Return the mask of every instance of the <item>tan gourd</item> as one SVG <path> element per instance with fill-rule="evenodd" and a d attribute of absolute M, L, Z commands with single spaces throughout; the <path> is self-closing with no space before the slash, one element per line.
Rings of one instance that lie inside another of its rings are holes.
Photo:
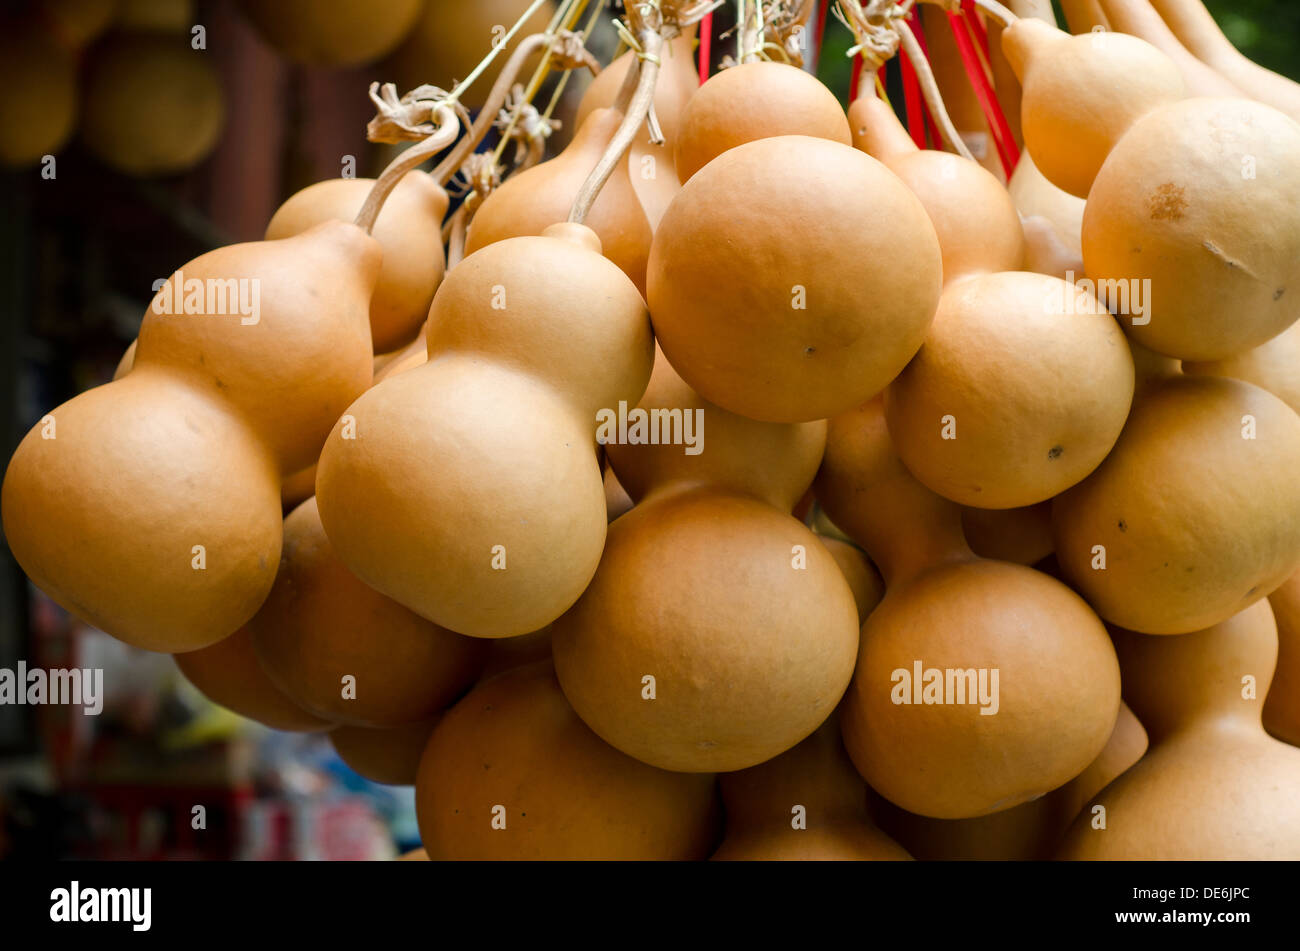
<path fill-rule="evenodd" d="M 1127 705 L 1121 704 L 1119 717 L 1109 740 L 1097 758 L 1074 779 L 1040 798 L 1000 812 L 971 819 L 933 819 L 906 812 L 878 796 L 871 797 L 871 811 L 877 822 L 919 859 L 929 861 L 1028 861 L 1049 859 L 1084 804 L 1141 758 L 1148 746 L 1147 734 Z"/>
<path fill-rule="evenodd" d="M 443 717 L 435 729 L 421 760 L 416 786 L 416 804 L 422 842 L 433 860 L 552 860 L 575 859 L 648 860 L 692 860 L 706 858 L 716 842 L 719 814 L 713 776 L 665 772 L 643 764 L 608 746 L 585 726 L 566 702 L 548 661 L 506 672 L 476 687 Z"/>
<path fill-rule="evenodd" d="M 428 363 L 386 378 L 349 407 L 321 452 L 317 480 L 318 503 L 326 533 L 342 560 L 367 584 L 439 625 L 472 636 L 511 636 L 536 631 L 563 613 L 585 588 L 599 562 L 607 521 L 602 475 L 593 440 L 598 410 L 637 400 L 648 382 L 653 356 L 652 334 L 643 302 L 630 280 L 598 252 L 599 239 L 581 225 L 559 225 L 546 236 L 510 238 L 471 254 L 450 271 L 433 300 L 428 331 Z"/>
<path fill-rule="evenodd" d="M 44 156 L 58 152 L 72 135 L 78 116 L 77 63 L 72 51 L 34 21 L 0 18 L 0 166 L 21 167 L 41 161 Z"/>
<path fill-rule="evenodd" d="M 878 161 L 838 142 L 803 136 L 782 136 L 749 142 L 719 156 L 684 185 L 656 230 L 649 263 L 648 298 L 659 344 L 679 374 L 707 400 L 731 412 L 774 423 L 822 419 L 853 407 L 888 384 L 919 349 L 938 302 L 942 265 L 938 240 L 923 206 L 901 181 Z"/>
<path fill-rule="evenodd" d="M 1217 360 L 1263 344 L 1300 318 L 1300 157 L 1300 125 L 1267 105 L 1239 99 L 1191 99 L 1158 109 L 1139 119 L 1110 152 L 1090 191 L 1083 221 L 1083 251 L 1089 278 L 1095 281 L 1120 281 L 1143 287 L 1147 312 L 1121 321 L 1127 333 L 1144 346 L 1183 360 Z"/>
<path fill-rule="evenodd" d="M 192 49 L 189 35 L 117 33 L 96 48 L 85 78 L 81 136 L 90 152 L 114 169 L 131 176 L 148 177 L 171 175 L 186 171 L 207 157 L 217 145 L 225 119 L 226 106 L 221 84 L 208 51 Z"/>
<path fill-rule="evenodd" d="M 611 522 L 632 508 L 633 502 L 618 480 L 612 469 L 606 468 L 603 479 L 606 501 L 607 517 Z"/>
<path fill-rule="evenodd" d="M 1270 595 L 1269 601 L 1276 620 L 1279 643 L 1276 673 L 1263 710 L 1263 724 L 1272 735 L 1295 746 L 1300 746 L 1300 572 L 1296 573 Z"/>
<path fill-rule="evenodd" d="M 864 552 L 852 543 L 836 538 L 818 535 L 818 539 L 831 554 L 850 586 L 858 612 L 859 626 L 884 596 L 884 585 L 883 580 Z"/>
<path fill-rule="evenodd" d="M 1267 601 L 1262 600 L 1210 628 L 1174 637 L 1154 637 L 1117 629 L 1113 633 L 1123 672 L 1125 697 L 1150 734 L 1152 747 L 1145 757 L 1090 801 L 1069 831 L 1057 857 L 1070 860 L 1251 860 L 1300 858 L 1300 811 L 1294 793 L 1300 786 L 1300 750 L 1267 736 L 1259 721 L 1277 656 L 1276 626 Z"/>
<path fill-rule="evenodd" d="M 1190 53 L 1169 28 L 1149 0 L 1099 0 L 1111 29 L 1140 37 L 1154 45 L 1174 61 L 1182 74 L 1189 96 L 1244 96 L 1243 91 L 1232 82 Z"/>
<path fill-rule="evenodd" d="M 823 451 L 825 423 L 763 424 L 728 413 L 702 399 L 660 358 L 640 409 L 701 410 L 704 452 L 688 456 L 683 445 L 612 444 L 606 447 L 611 464 L 637 505 L 612 524 L 598 571 L 582 597 L 555 625 L 552 644 L 559 681 L 576 711 L 595 732 L 621 751 L 660 768 L 697 772 L 725 771 L 753 766 L 789 749 L 821 725 L 835 707 L 852 672 L 858 619 L 851 589 L 831 555 L 808 529 L 787 514 L 810 484 Z"/>
<path fill-rule="evenodd" d="M 542 234 L 550 225 L 566 219 L 572 200 L 594 167 L 622 119 L 622 114 L 612 109 L 593 110 L 572 141 L 558 156 L 509 178 L 492 193 L 475 214 L 466 242 L 466 255 L 511 237 Z M 627 162 L 621 162 L 596 200 L 585 223 L 599 236 L 604 255 L 620 267 L 644 295 L 646 268 L 652 234 L 649 221 L 633 186 Z"/>
<path fill-rule="evenodd" d="M 943 257 L 944 291 L 922 348 L 885 391 L 885 407 L 894 447 L 910 470 L 930 489 L 963 504 L 988 508 L 1022 507 L 1048 499 L 1086 476 L 1106 455 L 1121 431 L 1133 390 L 1133 366 L 1119 327 L 1095 299 L 1058 278 L 1019 271 L 1025 245 L 1019 218 L 1008 193 L 990 173 L 960 156 L 916 148 L 887 102 L 863 96 L 850 109 L 856 145 L 884 162 L 919 198 L 934 225 Z"/>
<path fill-rule="evenodd" d="M 529 7 L 530 0 L 427 0 L 420 15 L 402 43 L 380 67 L 383 77 L 394 81 L 403 92 L 428 82 L 450 91 L 454 82 L 466 78 L 501 37 Z M 553 4 L 547 3 L 529 18 L 509 45 L 501 51 L 472 87 L 463 93 L 461 100 L 467 108 L 476 109 L 481 106 L 513 47 L 524 37 L 544 31 L 554 14 Z"/>
<path fill-rule="evenodd" d="M 1031 566 L 1053 553 L 1050 501 L 1030 506 L 998 510 L 963 507 L 961 515 L 962 532 L 972 550 L 977 556 Z"/>
<path fill-rule="evenodd" d="M 1098 26 L 1108 31 L 1110 27 L 1099 0 L 1059 0 L 1069 28 L 1069 32 L 1075 34 L 1088 33 Z"/>
<path fill-rule="evenodd" d="M 334 724 L 312 715 L 295 704 L 274 685 L 257 660 L 250 632 L 244 627 L 230 636 L 208 647 L 174 656 L 177 667 L 189 682 L 214 703 L 271 728 L 291 732 L 319 732 L 333 729 Z"/>
<path fill-rule="evenodd" d="M 1092 295 L 1054 276 L 1008 271 L 973 277 L 947 286 L 922 349 L 885 392 L 885 408 L 895 447 L 909 469 L 929 488 L 961 504 L 986 508 L 1014 508 L 1043 502 L 1082 480 L 1100 464 L 1120 436 L 1135 388 L 1132 359 L 1117 323 Z"/>
<path fill-rule="evenodd" d="M 1022 84 L 1021 118 L 1025 144 L 1043 175 L 1052 183 L 1076 196 L 1087 197 L 1092 182 L 1113 145 L 1137 119 L 1158 106 L 1180 100 L 1187 92 L 1177 65 L 1149 42 L 1125 34 L 1105 32 L 1071 36 L 1035 18 L 1020 19 L 1002 32 L 1003 50 Z"/>
<path fill-rule="evenodd" d="M 1233 46 L 1200 0 L 1151 0 L 1152 5 L 1185 48 L 1252 98 L 1268 104 L 1286 113 L 1300 123 L 1300 84 L 1254 63 Z"/>
<path fill-rule="evenodd" d="M 321 718 L 359 727 L 388 727 L 424 720 L 446 707 L 475 679 L 484 660 L 486 644 L 439 628 L 369 587 L 354 576 L 334 552 L 322 528 L 315 498 L 302 504 L 285 518 L 282 554 L 275 586 L 248 626 L 263 667 L 280 689 L 298 704 Z"/>
<path fill-rule="evenodd" d="M 1089 478 L 1053 501 L 1053 525 L 1057 556 L 1066 575 L 1102 617 L 1118 625 L 1149 634 L 1180 634 L 1220 623 L 1269 594 L 1300 566 L 1300 439 L 1300 418 L 1276 396 L 1250 384 L 1225 378 L 1180 376 L 1154 382 L 1138 396 L 1124 431 L 1109 457 Z"/>
<path fill-rule="evenodd" d="M 375 729 L 358 726 L 337 726 L 329 732 L 329 740 L 340 759 L 358 774 L 374 782 L 391 785 L 414 785 L 423 753 L 436 722 L 436 718 L 384 729 Z"/>
<path fill-rule="evenodd" d="M 969 818 L 1008 809 L 1057 788 L 1078 774 L 1102 751 L 1113 729 L 1120 703 L 1118 666 L 1103 625 L 1082 599 L 1050 577 L 1020 565 L 974 558 L 961 535 L 958 507 L 925 489 L 908 473 L 891 447 L 880 400 L 831 420 L 827 451 L 817 482 L 817 497 L 834 521 L 865 547 L 886 580 L 886 597 L 863 624 L 857 667 L 841 712 L 844 742 L 859 772 L 876 791 L 907 811 L 936 818 Z M 903 703 L 923 687 L 934 701 L 932 674 L 909 683 L 917 666 L 939 671 L 940 687 L 952 680 L 947 703 Z M 984 698 L 958 696 L 949 670 L 984 674 Z M 999 672 L 995 702 L 992 671 Z"/>
<path fill-rule="evenodd" d="M 833 718 L 788 752 L 755 767 L 722 775 L 720 784 L 725 812 L 726 837 L 711 858 L 718 861 L 757 860 L 786 861 L 829 860 L 908 860 L 911 856 L 871 822 L 867 812 L 866 788 L 842 747 L 837 720 Z"/>
<path fill-rule="evenodd" d="M 671 201 L 681 187 L 674 164 L 674 145 L 678 138 L 685 108 L 699 86 L 694 58 L 695 30 L 694 26 L 666 45 L 661 57 L 663 63 L 655 88 L 654 108 L 664 141 L 657 145 L 650 142 L 648 126 L 644 128 L 629 150 L 626 162 L 631 182 L 652 229 L 656 228 Z M 629 50 L 615 60 L 597 76 L 588 88 L 579 105 L 574 125 L 581 127 L 592 110 L 612 107 L 635 54 Z"/>
<path fill-rule="evenodd" d="M 392 51 L 411 30 L 422 11 L 422 0 L 368 0 L 363 5 L 350 0 L 278 0 L 268 3 L 257 0 L 241 0 L 240 6 L 244 14 L 257 28 L 263 37 L 285 58 L 304 65 L 334 67 L 357 66 L 372 61 Z"/>
<path fill-rule="evenodd" d="M 675 167 L 679 178 L 684 184 L 708 163 L 730 149 L 763 138 L 794 135 L 820 138 L 848 145 L 851 141 L 848 122 L 837 99 L 820 81 L 805 71 L 784 63 L 760 61 L 732 67 L 713 74 L 691 99 L 683 115 L 675 149 Z"/>
<path fill-rule="evenodd" d="M 417 171 L 407 173 L 395 188 L 391 199 L 375 224 L 373 235 L 383 249 L 383 263 L 369 308 L 374 353 L 384 353 L 410 343 L 427 317 L 434 292 L 443 277 L 444 263 L 441 228 L 449 197 L 430 175 Z M 374 183 L 373 179 L 355 178 L 321 181 L 298 192 L 281 205 L 266 228 L 267 241 L 298 234 L 326 220 L 354 221 Z"/>
<path fill-rule="evenodd" d="M 981 166 L 952 153 L 917 148 L 889 104 L 872 93 L 855 99 L 848 112 L 855 147 L 883 163 L 908 186 L 925 208 L 936 231 L 942 257 L 945 284 L 977 273 L 1018 270 L 1023 262 L 1024 241 L 1016 206 L 1001 183 Z"/>
<path fill-rule="evenodd" d="M 125 377 L 77 396 L 45 417 L 24 439 L 10 461 L 2 491 L 5 535 L 18 562 L 37 585 L 81 619 L 139 648 L 170 652 L 197 650 L 228 636 L 250 619 L 270 590 L 281 551 L 280 478 L 309 465 L 339 414 L 370 383 L 371 361 L 367 308 L 381 260 L 379 246 L 355 225 L 331 222 L 288 240 L 234 245 L 205 254 L 181 267 L 155 297 L 142 322 L 134 365 Z M 251 316 L 203 311 L 239 309 L 199 294 L 203 289 L 240 283 L 258 287 L 260 304 Z M 192 287 L 200 289 L 188 304 L 170 308 Z"/>
<path fill-rule="evenodd" d="M 1045 178 L 1035 165 L 1029 152 L 1024 150 L 1008 184 L 1008 191 L 1017 209 L 1025 219 L 1039 217 L 1048 221 L 1057 237 L 1072 257 L 1072 265 L 1076 278 L 1084 275 L 1082 260 L 1082 224 L 1085 200 L 1060 189 Z M 1026 269 L 1061 277 L 1066 277 L 1055 270 L 1041 270 L 1030 254 L 1032 247 L 1027 247 Z"/>
<path fill-rule="evenodd" d="M 1230 377 L 1252 383 L 1269 391 L 1287 403 L 1295 412 L 1300 413 L 1300 321 L 1293 324 L 1280 334 L 1257 347 L 1220 360 L 1200 362 L 1184 360 L 1181 365 L 1184 374 L 1205 374 Z"/>

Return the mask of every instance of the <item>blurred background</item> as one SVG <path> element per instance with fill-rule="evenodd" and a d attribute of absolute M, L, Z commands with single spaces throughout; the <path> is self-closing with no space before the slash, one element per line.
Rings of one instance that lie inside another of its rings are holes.
<path fill-rule="evenodd" d="M 136 334 L 155 283 L 198 254 L 224 244 L 259 239 L 276 206 L 306 184 L 340 176 L 351 160 L 357 176 L 376 175 L 394 151 L 365 141 L 371 81 L 394 81 L 402 91 L 425 82 L 449 88 L 487 53 L 496 26 L 510 26 L 529 0 L 322 0 L 316 8 L 354 8 L 347 27 L 304 38 L 293 13 L 311 0 L 5 0 L 0 3 L 0 441 L 7 461 L 20 439 L 50 408 L 109 378 Z M 390 857 L 418 845 L 411 789 L 369 783 L 344 765 L 323 735 L 274 733 L 210 703 L 180 676 L 171 657 L 134 650 L 76 620 L 30 586 L 5 547 L 0 544 L 0 668 L 103 668 L 103 711 L 88 717 L 78 707 L 0 703 L 0 855 L 7 858 L 252 859 L 357 859 Z M 1300 34 L 1300 5 L 1291 0 L 1212 0 L 1207 4 L 1236 46 L 1263 65 L 1300 80 L 1295 40 Z M 843 102 L 849 93 L 851 34 L 832 17 L 815 69 Z M 549 154 L 565 146 L 588 75 L 575 73 L 557 97 Z M 587 45 L 604 64 L 619 44 L 610 22 L 622 5 L 607 2 Z M 191 809 L 194 802 L 207 803 L 207 834 L 193 834 Z M 730 4 L 716 14 L 715 36 L 730 27 Z M 536 100 L 547 102 L 556 90 L 553 77 Z M 481 98 L 492 83 L 490 73 L 473 87 Z M 714 42 L 714 61 L 729 50 L 729 41 Z"/>

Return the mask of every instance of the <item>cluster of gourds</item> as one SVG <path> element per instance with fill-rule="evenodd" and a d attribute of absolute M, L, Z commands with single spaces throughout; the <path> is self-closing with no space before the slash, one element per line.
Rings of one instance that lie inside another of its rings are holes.
<path fill-rule="evenodd" d="M 1300 399 L 1300 86 L 1225 62 L 1195 1 L 1156 3 L 1204 76 L 1228 74 L 1255 98 L 1189 96 L 1191 67 L 1135 35 L 1065 31 L 982 0 L 1017 79 L 1026 155 L 1008 185 L 966 157 L 918 148 L 871 87 L 848 108 L 796 66 L 749 56 L 697 87 L 693 27 L 710 3 L 628 3 L 629 50 L 589 87 L 571 146 L 493 190 L 470 219 L 463 260 L 442 260 L 443 183 L 417 171 L 379 179 L 388 201 L 368 234 L 372 182 L 319 183 L 288 200 L 260 242 L 219 249 L 182 266 L 184 277 L 261 280 L 261 318 L 148 313 L 121 377 L 54 410 L 21 443 L 4 477 L 4 530 L 32 581 L 75 614 L 130 644 L 174 653 L 185 676 L 217 702 L 278 729 L 327 732 L 345 761 L 380 782 L 414 782 L 426 855 L 454 858 L 1300 858 Z M 633 408 L 664 423 L 700 419 L 698 452 L 673 439 L 599 438 L 601 414 Z M 1101 2 L 1112 24 L 1149 4 Z M 1069 280 L 1076 258 L 1101 296 Z M 656 137 L 640 126 L 653 95 Z"/>

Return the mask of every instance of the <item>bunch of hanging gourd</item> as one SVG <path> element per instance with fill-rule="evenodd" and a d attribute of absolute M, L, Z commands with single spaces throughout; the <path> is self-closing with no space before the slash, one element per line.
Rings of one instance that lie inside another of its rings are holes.
<path fill-rule="evenodd" d="M 696 89 L 692 25 L 707 3 L 629 7 L 629 31 L 638 44 L 589 88 L 572 145 L 492 192 L 470 221 L 464 261 L 429 273 L 447 196 L 421 172 L 400 180 L 374 233 L 320 219 L 354 216 L 366 189 L 334 183 L 292 198 L 271 223 L 276 240 L 212 252 L 184 272 L 261 276 L 267 305 L 257 327 L 146 317 L 130 372 L 58 409 L 20 445 L 4 482 L 5 532 L 28 575 L 70 610 L 132 644 L 176 652 L 183 671 L 217 700 L 281 729 L 328 730 L 346 761 L 381 781 L 415 782 L 421 833 L 430 858 L 1300 857 L 1300 813 L 1285 795 L 1300 773 L 1298 740 L 1300 712 L 1281 686 L 1300 682 L 1300 434 L 1294 322 L 1300 311 L 1300 126 L 1268 105 L 1244 98 L 1187 98 L 1178 65 L 1145 41 L 1118 34 L 1071 37 L 1038 20 L 1003 17 L 1002 46 L 1022 85 L 1021 129 L 1035 164 L 1007 188 L 974 161 L 914 146 L 889 107 L 869 93 L 845 109 L 806 71 L 749 55 Z M 699 446 L 596 441 L 600 415 L 623 408 L 702 420 Z M 1045 220 L 1068 251 L 1072 235 L 1101 299 L 1035 259 L 1020 215 Z M 279 481 L 316 465 L 315 494 L 280 522 Z M 414 338 L 427 309 L 425 336 L 373 377 L 369 328 L 395 350 Z M 956 701 L 943 693 L 944 671 L 969 671 L 994 692 Z M 641 128 L 652 97 L 662 142 Z M 1122 300 L 1110 289 L 1135 282 L 1151 292 Z"/>

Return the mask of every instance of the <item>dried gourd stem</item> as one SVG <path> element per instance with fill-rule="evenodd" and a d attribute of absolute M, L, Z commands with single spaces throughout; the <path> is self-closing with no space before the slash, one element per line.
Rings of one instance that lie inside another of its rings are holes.
<path fill-rule="evenodd" d="M 448 246 L 446 264 L 448 270 L 456 266 L 464 257 L 469 209 L 469 200 L 463 202 L 451 218 L 449 234 L 447 241 Z"/>
<path fill-rule="evenodd" d="M 907 22 L 895 21 L 894 28 L 899 34 L 901 44 L 913 67 L 925 101 L 934 119 L 945 145 L 952 151 L 971 161 L 976 161 L 955 127 L 943 101 L 938 85 L 925 54 Z"/>
<path fill-rule="evenodd" d="M 388 197 L 404 175 L 441 151 L 454 141 L 460 130 L 460 122 L 450 104 L 444 101 L 434 108 L 432 120 L 436 125 L 436 131 L 420 142 L 403 152 L 386 167 L 376 181 L 354 222 L 368 233 L 372 232 L 376 220 Z"/>
<path fill-rule="evenodd" d="M 558 51 L 554 45 L 544 52 L 522 95 L 518 99 L 503 127 L 498 123 L 500 137 L 493 153 L 493 160 L 499 165 L 509 142 L 513 139 L 514 130 L 521 117 L 523 107 L 531 102 L 552 70 L 552 57 Z M 589 0 L 568 0 L 558 8 L 547 32 L 573 30 Z M 595 15 L 583 32 L 571 34 L 586 56 L 583 65 L 594 63 L 599 71 L 599 63 L 585 51 L 585 42 L 589 38 L 595 19 Z M 603 6 L 602 2 L 596 2 L 594 13 L 598 14 Z M 567 69 L 560 83 L 561 88 L 567 81 L 568 73 Z"/>
<path fill-rule="evenodd" d="M 612 137 L 603 155 L 581 188 L 572 206 L 568 220 L 572 223 L 584 223 L 599 193 L 635 139 L 642 124 L 647 119 L 654 97 L 655 86 L 660 69 L 659 57 L 664 47 L 664 38 L 659 29 L 644 29 L 638 39 L 641 48 L 628 73 L 629 77 L 635 74 L 638 79 L 624 113 L 624 118 Z"/>
<path fill-rule="evenodd" d="M 1002 27 L 1007 28 L 1016 22 L 1019 18 L 1014 12 L 996 0 L 974 0 L 974 5 L 999 22 Z M 915 1 L 939 6 L 950 12 L 959 13 L 961 4 L 959 0 L 917 0 Z"/>
<path fill-rule="evenodd" d="M 539 48 L 549 42 L 548 34 L 542 33 L 529 36 L 517 46 L 496 80 L 484 105 L 467 135 L 462 138 L 455 148 L 434 170 L 431 174 L 438 183 L 444 185 L 457 172 L 467 156 L 475 150 L 492 127 L 498 112 L 505 103 L 513 84 L 525 61 Z"/>
<path fill-rule="evenodd" d="M 846 54 L 855 61 L 853 68 L 858 69 L 859 89 L 878 80 L 878 70 L 890 59 L 896 55 L 901 38 L 900 33 L 893 28 L 896 21 L 907 14 L 911 7 L 911 1 L 896 5 L 892 0 L 872 0 L 864 5 L 858 0 L 839 0 L 833 10 L 835 16 L 851 30 L 857 42 Z M 856 61 L 859 56 L 861 60 L 860 67 Z"/>

